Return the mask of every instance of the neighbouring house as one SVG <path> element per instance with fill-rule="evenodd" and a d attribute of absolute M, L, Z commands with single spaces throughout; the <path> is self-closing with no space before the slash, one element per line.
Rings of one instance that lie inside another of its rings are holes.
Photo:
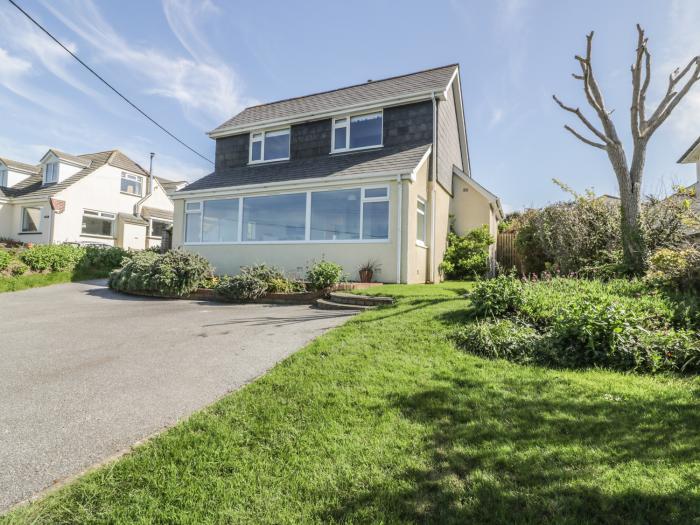
<path fill-rule="evenodd" d="M 700 216 L 700 138 L 699 136 L 677 162 L 683 164 L 690 164 L 694 163 L 696 166 L 696 181 L 686 189 L 690 191 L 694 196 L 692 203 L 692 209 Z M 689 235 L 697 239 L 700 239 L 700 229 L 693 227 L 690 230 Z"/>
<path fill-rule="evenodd" d="M 450 225 L 459 235 L 485 224 L 495 237 L 502 212 L 499 199 L 471 177 L 459 68 L 456 64 L 247 108 L 208 134 L 216 141 L 215 171 L 172 195 L 175 205 L 173 244 L 201 254 L 211 261 L 219 273 L 236 274 L 241 266 L 262 263 L 278 266 L 293 274 L 300 274 L 314 261 L 324 259 L 340 263 L 351 279 L 357 279 L 359 266 L 371 260 L 382 265 L 374 279 L 384 282 L 416 283 L 437 281 Z"/>
<path fill-rule="evenodd" d="M 0 237 L 38 244 L 71 243 L 95 243 L 137 249 L 159 246 L 164 230 L 172 225 L 173 205 L 165 188 L 175 191 L 183 187 L 181 183 L 150 176 L 142 167 L 117 150 L 73 156 L 51 148 L 35 166 L 0 157 Z"/>

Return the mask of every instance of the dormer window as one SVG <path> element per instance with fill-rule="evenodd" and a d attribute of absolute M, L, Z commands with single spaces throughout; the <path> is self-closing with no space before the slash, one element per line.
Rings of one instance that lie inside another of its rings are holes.
<path fill-rule="evenodd" d="M 255 163 L 284 160 L 288 160 L 290 155 L 290 128 L 284 129 L 250 133 L 250 148 L 249 163 Z"/>
<path fill-rule="evenodd" d="M 52 162 L 44 165 L 44 184 L 58 183 L 59 170 L 59 166 L 58 162 Z"/>
<path fill-rule="evenodd" d="M 8 172 L 5 168 L 0 168 L 0 187 L 7 187 L 8 185 Z"/>
<path fill-rule="evenodd" d="M 368 114 L 340 117 L 333 119 L 332 148 L 332 152 L 339 152 L 383 146 L 383 116 L 382 111 Z"/>
<path fill-rule="evenodd" d="M 121 193 L 137 196 L 142 196 L 143 192 L 143 178 L 139 176 L 133 175 L 122 171 L 121 178 Z"/>

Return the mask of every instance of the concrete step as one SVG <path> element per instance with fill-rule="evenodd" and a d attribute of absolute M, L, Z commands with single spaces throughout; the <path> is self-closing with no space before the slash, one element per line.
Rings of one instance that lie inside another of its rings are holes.
<path fill-rule="evenodd" d="M 356 311 L 362 311 L 373 308 L 371 306 L 360 305 L 354 304 L 350 304 L 338 303 L 330 300 L 322 299 L 317 299 L 315 305 L 316 303 L 317 308 L 325 310 L 333 310 Z"/>
<path fill-rule="evenodd" d="M 390 305 L 394 302 L 393 298 L 389 297 L 373 296 L 359 295 L 340 292 L 332 292 L 330 295 L 330 301 L 337 303 L 349 305 L 370 306 Z"/>

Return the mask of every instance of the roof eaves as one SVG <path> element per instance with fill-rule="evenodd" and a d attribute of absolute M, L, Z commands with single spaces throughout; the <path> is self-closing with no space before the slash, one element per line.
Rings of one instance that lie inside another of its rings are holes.
<path fill-rule="evenodd" d="M 688 160 L 690 156 L 694 153 L 694 150 L 700 146 L 700 137 L 698 137 L 683 155 L 678 159 L 677 163 L 681 163 L 696 162 L 696 160 Z"/>

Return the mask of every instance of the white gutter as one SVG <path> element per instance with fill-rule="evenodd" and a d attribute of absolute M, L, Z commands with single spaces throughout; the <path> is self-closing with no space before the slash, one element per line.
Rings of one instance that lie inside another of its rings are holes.
<path fill-rule="evenodd" d="M 329 110 L 308 112 L 295 115 L 292 118 L 286 117 L 275 118 L 237 126 L 232 126 L 218 130 L 214 130 L 207 133 L 210 138 L 219 138 L 235 134 L 259 130 L 268 126 L 284 124 L 291 124 L 316 119 L 329 118 L 339 114 L 351 111 L 362 111 L 376 109 L 380 107 L 385 107 L 389 104 L 397 105 L 429 99 L 435 96 L 435 91 L 427 91 L 396 97 L 391 97 L 374 101 L 370 104 L 362 103 L 339 107 L 335 107 Z"/>
<path fill-rule="evenodd" d="M 403 218 L 402 209 L 402 176 L 397 175 L 397 217 L 396 240 L 397 246 L 396 255 L 397 259 L 396 264 L 396 283 L 401 285 L 401 272 L 402 264 L 401 266 L 402 252 L 402 216 Z"/>
<path fill-rule="evenodd" d="M 434 152 L 432 159 L 432 178 L 430 182 L 430 203 L 431 221 L 429 251 L 430 259 L 429 263 L 430 271 L 430 281 L 434 283 L 436 281 L 435 276 L 435 233 L 436 211 L 436 192 L 435 187 L 438 174 L 437 173 L 438 164 L 437 163 L 438 152 L 437 143 L 437 127 L 438 121 L 437 114 L 438 104 L 434 91 L 432 95 L 433 107 L 433 143 L 432 148 Z"/>

